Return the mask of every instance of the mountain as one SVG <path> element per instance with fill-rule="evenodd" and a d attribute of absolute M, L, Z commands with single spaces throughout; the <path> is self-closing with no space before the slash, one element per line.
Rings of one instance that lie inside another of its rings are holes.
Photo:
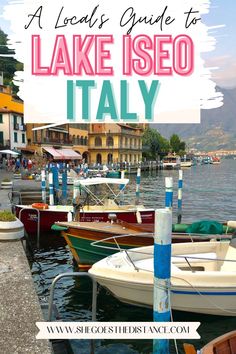
<path fill-rule="evenodd" d="M 217 90 L 224 94 L 224 105 L 220 108 L 201 111 L 201 124 L 153 124 L 153 128 L 156 128 L 164 137 L 168 138 L 174 133 L 179 135 L 182 140 L 186 141 L 189 148 L 196 148 L 199 150 L 211 151 L 212 150 L 236 150 L 236 88 L 228 89 L 218 87 Z"/>

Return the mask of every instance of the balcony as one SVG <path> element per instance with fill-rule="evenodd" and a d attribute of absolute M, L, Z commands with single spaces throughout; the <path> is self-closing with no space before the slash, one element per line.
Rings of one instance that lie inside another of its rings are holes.
<path fill-rule="evenodd" d="M 18 123 L 14 123 L 14 130 L 19 130 L 19 124 Z"/>
<path fill-rule="evenodd" d="M 35 139 L 33 142 L 33 144 L 41 144 L 58 145 L 73 145 L 71 139 L 64 139 L 56 138 L 58 139 L 54 138 L 55 139 L 44 137 L 46 138 L 39 139 Z"/>

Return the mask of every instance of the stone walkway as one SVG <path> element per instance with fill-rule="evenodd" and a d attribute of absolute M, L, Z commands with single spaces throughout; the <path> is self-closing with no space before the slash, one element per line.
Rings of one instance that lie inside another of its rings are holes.
<path fill-rule="evenodd" d="M 47 340 L 36 340 L 35 336 L 39 332 L 35 324 L 38 321 L 44 321 L 37 295 L 34 286 L 28 262 L 24 250 L 23 246 L 21 241 L 10 241 L 12 242 L 1 241 L 0 244 L 0 354 L 34 354 L 38 353 L 43 354 L 47 354 L 52 353 L 51 346 Z M 21 188 L 28 189 L 29 187 L 36 188 L 40 188 L 40 182 L 15 180 L 14 183 L 17 189 Z M 0 189 L 0 209 L 6 209 L 10 210 L 10 203 L 8 197 L 8 191 Z M 12 178 L 12 174 L 0 169 L 0 181 L 5 178 Z"/>

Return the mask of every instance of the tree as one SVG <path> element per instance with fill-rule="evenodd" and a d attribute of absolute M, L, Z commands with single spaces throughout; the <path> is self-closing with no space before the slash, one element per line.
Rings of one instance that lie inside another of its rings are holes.
<path fill-rule="evenodd" d="M 163 153 L 167 153 L 169 149 L 169 142 L 163 137 L 161 135 L 157 130 L 149 127 L 145 129 L 143 136 L 143 143 L 142 141 L 143 147 L 143 156 L 147 158 L 149 160 L 156 160 L 159 154 Z"/>
<path fill-rule="evenodd" d="M 184 152 L 186 148 L 186 144 L 185 142 L 180 140 L 179 136 L 177 134 L 173 134 L 170 138 L 170 146 L 173 152 L 177 153 Z"/>
<path fill-rule="evenodd" d="M 12 83 L 15 72 L 15 71 L 19 71 L 23 70 L 23 64 L 19 62 L 15 59 L 13 57 L 9 57 L 9 56 L 10 55 L 14 55 L 14 50 L 8 48 L 7 43 L 7 36 L 0 28 L 0 55 L 8 55 L 8 56 L 4 57 L 5 56 L 0 56 L 0 72 L 3 72 L 4 78 L 4 84 L 7 85 L 12 85 L 13 89 L 14 94 L 18 91 L 18 88 Z"/>

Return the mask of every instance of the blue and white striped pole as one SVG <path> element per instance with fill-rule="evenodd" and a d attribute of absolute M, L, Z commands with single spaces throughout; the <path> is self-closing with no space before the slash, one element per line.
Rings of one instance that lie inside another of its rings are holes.
<path fill-rule="evenodd" d="M 178 203 L 177 207 L 178 205 L 177 218 L 177 223 L 180 224 L 182 219 L 182 196 L 183 180 L 183 171 L 181 170 L 179 170 L 179 174 L 178 187 Z"/>
<path fill-rule="evenodd" d="M 64 161 L 62 169 L 62 196 L 63 202 L 66 201 L 67 197 L 67 165 Z"/>
<path fill-rule="evenodd" d="M 51 172 L 49 172 L 49 203 L 50 205 L 54 205 L 54 195 L 53 180 L 53 173 Z"/>
<path fill-rule="evenodd" d="M 53 181 L 54 197 L 54 203 L 58 203 L 59 187 L 59 174 L 58 167 L 54 165 L 53 167 L 52 165 L 51 171 L 53 174 Z"/>
<path fill-rule="evenodd" d="M 62 196 L 63 200 L 66 200 L 67 196 L 67 173 L 66 168 L 62 173 Z"/>
<path fill-rule="evenodd" d="M 171 254 L 171 246 L 172 224 L 172 211 L 169 209 L 159 209 L 155 211 L 155 223 L 154 246 L 154 280 L 153 303 L 153 317 L 154 322 L 169 322 L 171 317 L 170 306 L 170 298 Z M 153 354 L 169 354 L 169 341 L 166 339 L 153 339 Z"/>
<path fill-rule="evenodd" d="M 165 207 L 168 208 L 172 209 L 173 201 L 173 178 L 171 177 L 166 177 L 165 180 Z"/>
<path fill-rule="evenodd" d="M 45 170 L 42 170 L 41 173 L 41 181 L 42 197 L 42 202 L 45 203 L 46 203 L 46 175 Z"/>
<path fill-rule="evenodd" d="M 136 206 L 139 202 L 140 195 L 140 191 L 141 175 L 141 170 L 139 166 L 137 169 L 136 184 Z"/>
<path fill-rule="evenodd" d="M 124 202 L 124 192 L 125 184 L 120 183 L 122 184 L 119 185 L 119 189 L 121 194 L 121 204 L 125 203 Z M 121 172 L 121 179 L 122 181 L 125 177 L 125 172 L 123 169 Z"/>

